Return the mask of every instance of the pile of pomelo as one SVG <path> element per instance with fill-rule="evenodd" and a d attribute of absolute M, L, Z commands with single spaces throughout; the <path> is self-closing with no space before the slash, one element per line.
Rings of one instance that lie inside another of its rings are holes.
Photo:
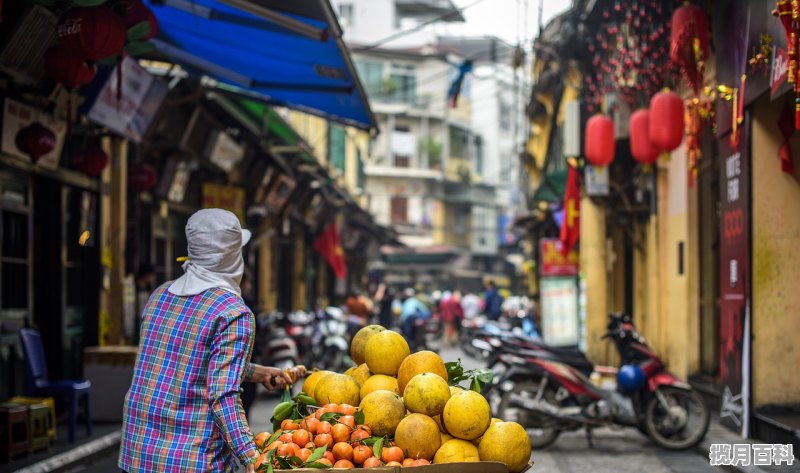
<path fill-rule="evenodd" d="M 343 374 L 326 371 L 315 371 L 303 382 L 305 405 L 282 405 L 282 415 L 288 416 L 273 435 L 264 431 L 255 437 L 262 453 L 256 466 L 257 471 L 267 471 L 275 468 L 326 467 L 343 468 L 389 466 L 415 466 L 439 463 L 494 461 L 505 463 L 511 473 L 521 472 L 528 465 L 531 453 L 530 437 L 521 425 L 492 418 L 489 404 L 480 393 L 449 385 L 446 365 L 436 353 L 424 350 L 410 355 L 409 346 L 400 334 L 372 324 L 360 330 L 351 342 L 351 357 L 357 365 Z"/>

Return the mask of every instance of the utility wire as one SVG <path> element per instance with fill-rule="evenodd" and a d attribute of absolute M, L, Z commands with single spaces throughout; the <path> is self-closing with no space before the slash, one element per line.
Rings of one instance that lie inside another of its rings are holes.
<path fill-rule="evenodd" d="M 377 41 L 372 44 L 360 50 L 369 50 L 381 46 L 381 45 L 398 38 L 420 30 L 424 27 L 442 20 L 453 16 L 453 12 L 451 11 L 433 18 L 407 30 L 403 30 L 395 33 Z M 461 8 L 457 9 L 459 13 L 463 13 L 465 10 L 486 0 L 477 0 Z"/>

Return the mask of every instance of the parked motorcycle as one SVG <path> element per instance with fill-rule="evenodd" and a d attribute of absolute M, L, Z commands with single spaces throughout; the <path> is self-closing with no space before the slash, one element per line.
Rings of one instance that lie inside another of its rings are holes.
<path fill-rule="evenodd" d="M 541 448 L 555 442 L 561 432 L 585 427 L 591 443 L 591 428 L 609 425 L 636 427 L 663 448 L 674 450 L 688 449 L 700 442 L 705 435 L 709 424 L 709 412 L 700 395 L 687 384 L 665 370 L 663 363 L 649 348 L 627 315 L 610 315 L 607 334 L 603 337 L 611 338 L 621 357 L 617 390 L 607 390 L 596 387 L 577 369 L 542 351 L 537 356 L 505 353 L 499 355 L 499 366 L 507 367 L 506 371 L 500 370 L 499 380 L 487 388 L 486 394 L 497 417 L 518 422 L 527 427 L 535 448 Z"/>
<path fill-rule="evenodd" d="M 317 322 L 314 328 L 314 332 L 312 337 L 311 352 L 312 353 L 310 366 L 338 372 L 342 372 L 350 365 L 348 331 L 348 324 L 347 317 L 342 309 L 335 307 L 329 307 L 323 310 L 319 310 L 316 317 Z"/>
<path fill-rule="evenodd" d="M 299 357 L 303 364 L 308 366 L 312 366 L 312 338 L 314 333 L 316 317 L 315 312 L 295 311 L 288 314 L 286 329 L 287 333 L 295 342 L 298 349 Z"/>
<path fill-rule="evenodd" d="M 287 314 L 277 311 L 258 315 L 257 320 L 256 344 L 258 344 L 260 356 L 260 363 L 268 366 L 272 366 L 281 369 L 291 368 L 301 363 L 296 342 L 287 332 L 286 328 L 287 322 Z"/>
<path fill-rule="evenodd" d="M 442 348 L 444 335 L 444 327 L 441 319 L 437 316 L 431 316 L 426 318 L 417 318 L 414 322 L 414 335 L 412 341 L 411 351 L 414 352 L 422 350 L 429 350 L 438 351 Z"/>

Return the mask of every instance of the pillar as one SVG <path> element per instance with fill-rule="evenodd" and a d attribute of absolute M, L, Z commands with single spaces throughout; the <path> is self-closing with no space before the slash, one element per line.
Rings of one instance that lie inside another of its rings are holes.
<path fill-rule="evenodd" d="M 581 201 L 580 228 L 580 266 L 586 282 L 586 338 L 587 356 L 592 362 L 602 364 L 607 363 L 606 341 L 600 339 L 606 330 L 609 305 L 608 296 L 607 265 L 607 246 L 605 208 L 603 204 L 597 204 L 587 197 L 583 197 Z"/>
<path fill-rule="evenodd" d="M 306 250 L 305 237 L 305 228 L 297 225 L 294 238 L 293 271 L 293 276 L 292 310 L 302 310 L 306 308 L 307 291 L 305 274 L 306 272 L 306 259 L 305 254 Z"/>
<path fill-rule="evenodd" d="M 101 256 L 103 275 L 103 282 L 101 291 L 99 343 L 103 345 L 108 344 L 123 344 L 123 302 L 125 271 L 125 249 L 127 222 L 126 202 L 127 188 L 127 158 L 128 144 L 126 140 L 115 136 L 103 139 L 102 147 L 109 156 L 110 165 L 101 177 L 101 227 L 102 231 Z"/>

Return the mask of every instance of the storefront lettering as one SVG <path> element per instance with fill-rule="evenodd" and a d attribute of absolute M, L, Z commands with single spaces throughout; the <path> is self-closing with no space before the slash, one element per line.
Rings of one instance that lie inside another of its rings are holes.
<path fill-rule="evenodd" d="M 741 236 L 744 232 L 744 211 L 740 208 L 726 211 L 723 216 L 723 235 L 726 240 Z"/>
<path fill-rule="evenodd" d="M 741 153 L 736 153 L 726 159 L 725 166 L 726 172 L 726 176 L 728 180 L 727 185 L 727 201 L 729 203 L 738 201 L 740 196 L 740 185 L 739 176 L 741 173 Z"/>

